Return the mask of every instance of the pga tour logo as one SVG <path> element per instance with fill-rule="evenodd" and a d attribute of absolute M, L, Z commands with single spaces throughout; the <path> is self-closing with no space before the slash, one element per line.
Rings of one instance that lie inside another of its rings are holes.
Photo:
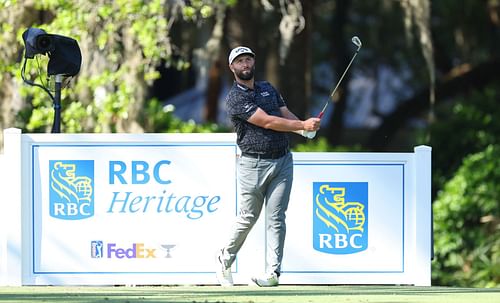
<path fill-rule="evenodd" d="M 89 218 L 94 215 L 94 160 L 51 160 L 49 163 L 50 183 L 49 200 L 50 216 L 60 219 L 69 220 L 77 220 Z"/>
<path fill-rule="evenodd" d="M 103 248 L 104 246 L 103 241 L 95 240 L 97 241 L 91 241 L 91 257 L 94 258 L 103 258 L 104 254 L 103 252 Z"/>
<path fill-rule="evenodd" d="M 367 249 L 368 245 L 368 182 L 313 182 L 313 246 L 315 250 L 325 253 L 334 254 L 347 254 L 356 253 Z"/>

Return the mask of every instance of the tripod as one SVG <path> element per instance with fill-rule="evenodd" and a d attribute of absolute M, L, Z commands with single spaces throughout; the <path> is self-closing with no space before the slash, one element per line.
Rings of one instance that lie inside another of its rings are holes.
<path fill-rule="evenodd" d="M 24 82 L 30 85 L 42 88 L 49 96 L 53 102 L 54 114 L 54 118 L 51 133 L 60 133 L 61 117 L 61 95 L 62 83 L 63 75 L 59 74 L 55 75 L 55 91 L 53 96 L 51 92 L 48 88 L 25 78 L 25 70 L 27 59 L 25 58 L 23 66 L 21 72 L 21 76 Z"/>

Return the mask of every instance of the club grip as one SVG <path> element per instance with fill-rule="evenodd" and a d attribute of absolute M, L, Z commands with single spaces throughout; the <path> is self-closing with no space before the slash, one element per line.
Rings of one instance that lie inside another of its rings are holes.
<path fill-rule="evenodd" d="M 313 139 L 316 135 L 316 131 L 306 131 L 304 130 L 302 134 L 305 137 L 309 139 Z"/>
<path fill-rule="evenodd" d="M 317 118 L 321 119 L 323 117 L 324 113 L 323 111 L 319 113 L 317 117 Z"/>

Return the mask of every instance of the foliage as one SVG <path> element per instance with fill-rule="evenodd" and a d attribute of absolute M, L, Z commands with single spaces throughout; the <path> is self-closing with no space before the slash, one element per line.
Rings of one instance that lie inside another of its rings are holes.
<path fill-rule="evenodd" d="M 498 85 L 491 85 L 480 91 L 473 91 L 469 94 L 442 105 L 436 109 L 436 122 L 430 126 L 430 144 L 433 149 L 433 184 L 437 197 L 434 203 L 435 243 L 436 258 L 433 264 L 433 284 L 443 285 L 488 287 L 499 286 L 499 265 L 500 243 L 498 237 L 499 204 L 500 190 L 500 175 L 499 166 L 500 144 L 498 135 L 500 131 L 500 121 L 495 118 L 500 116 L 500 110 L 497 105 L 500 92 Z"/>
<path fill-rule="evenodd" d="M 159 65 L 163 64 L 181 69 L 189 67 L 189 62 L 176 52 L 176 47 L 170 40 L 170 29 L 174 21 L 193 22 L 200 23 L 214 14 L 217 9 L 223 9 L 227 5 L 233 5 L 235 1 L 227 0 L 169 2 L 165 0 L 70 1 L 49 0 L 37 1 L 9 1 L 1 0 L 0 5 L 0 41 L 3 45 L 0 54 L 0 84 L 22 83 L 19 72 L 21 66 L 19 54 L 23 43 L 21 35 L 27 27 L 35 27 L 43 29 L 49 33 L 64 35 L 77 40 L 82 52 L 82 65 L 79 75 L 71 81 L 71 89 L 62 89 L 62 132 L 132 132 L 151 131 L 138 123 L 142 115 L 141 111 L 147 100 L 147 88 L 159 75 L 156 69 Z M 51 100 L 43 90 L 31 87 L 24 87 L 21 91 L 21 98 L 25 101 L 23 108 L 19 109 L 24 119 L 29 114 L 29 120 L 16 120 L 16 126 L 31 132 L 40 132 L 47 131 L 52 123 L 53 115 Z M 29 60 L 26 71 L 27 79 L 46 79 L 46 72 L 41 70 L 47 63 L 47 57 L 38 55 L 36 60 Z M 10 100 L 12 96 L 0 94 L 0 100 Z"/>
<path fill-rule="evenodd" d="M 465 96 L 457 99 L 451 104 L 449 103 L 437 109 L 436 114 L 436 121 L 430 128 L 431 138 L 429 143 L 433 149 L 433 186 L 441 189 L 445 181 L 452 177 L 456 170 L 467 155 L 481 151 L 490 145 L 499 143 L 500 125 L 500 108 L 497 103 L 500 98 L 500 87 L 497 85 L 491 85 L 480 91 L 472 91 L 469 96 Z"/>
<path fill-rule="evenodd" d="M 500 194 L 500 169 L 500 145 L 488 145 L 484 151 L 466 157 L 457 173 L 445 186 L 443 191 L 439 193 L 438 197 L 433 206 L 434 214 L 435 259 L 433 263 L 433 274 L 434 283 L 441 285 L 446 285 L 476 287 L 500 287 L 500 237 L 498 237 L 500 230 L 500 208 L 499 204 Z"/>
<path fill-rule="evenodd" d="M 174 115 L 175 106 L 171 105 L 164 106 L 156 99 L 152 99 L 147 105 L 144 111 L 145 113 L 140 121 L 140 123 L 153 132 L 158 133 L 164 132 L 173 133 L 206 133 L 229 132 L 230 130 L 223 126 L 213 123 L 197 124 L 192 120 L 185 122 Z"/>

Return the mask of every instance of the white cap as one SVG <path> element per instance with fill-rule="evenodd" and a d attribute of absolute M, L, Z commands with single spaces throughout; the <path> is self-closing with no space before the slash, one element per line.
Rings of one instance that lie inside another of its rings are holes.
<path fill-rule="evenodd" d="M 253 51 L 250 48 L 242 46 L 239 46 L 232 49 L 229 55 L 229 64 L 233 64 L 232 63 L 236 57 L 237 57 L 244 54 L 249 54 L 253 57 L 255 57 L 255 55 Z"/>

